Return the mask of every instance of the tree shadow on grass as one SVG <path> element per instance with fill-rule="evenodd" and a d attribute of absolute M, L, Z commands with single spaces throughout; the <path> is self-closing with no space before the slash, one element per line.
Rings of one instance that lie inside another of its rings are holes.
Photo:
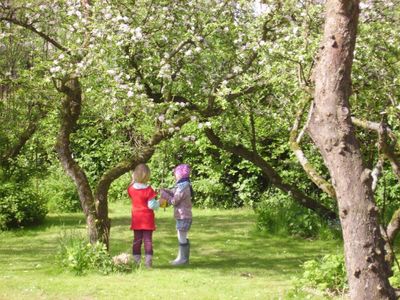
<path fill-rule="evenodd" d="M 195 216 L 190 234 L 191 248 L 190 265 L 182 267 L 198 270 L 211 270 L 223 273 L 266 273 L 270 274 L 295 273 L 301 263 L 330 251 L 319 248 L 322 245 L 330 248 L 334 242 L 312 242 L 295 238 L 270 236 L 256 232 L 254 222 L 254 215 L 225 213 L 221 212 Z M 47 264 L 55 256 L 58 243 L 56 235 L 64 230 L 78 230 L 85 235 L 85 218 L 82 214 L 49 215 L 43 224 L 33 228 L 11 231 L 12 235 L 7 241 L 0 246 L 0 256 L 14 264 L 11 269 L 18 271 L 34 270 L 38 264 Z M 155 256 L 154 267 L 158 269 L 177 269 L 170 265 L 169 261 L 175 258 L 178 247 L 175 228 L 175 221 L 170 214 L 166 215 L 161 214 L 156 217 L 158 229 L 153 235 Z M 117 216 L 112 219 L 110 242 L 110 255 L 131 251 L 132 234 L 129 229 L 130 223 L 130 216 Z"/>
<path fill-rule="evenodd" d="M 85 228 L 86 222 L 84 216 L 76 214 L 76 215 L 65 214 L 63 215 L 53 215 L 47 216 L 42 223 L 35 225 L 25 226 L 18 228 L 9 229 L 3 232 L 8 233 L 14 236 L 19 237 L 24 236 L 29 237 L 33 237 L 39 235 L 43 232 L 49 229 L 54 227 L 58 227 L 61 229 L 76 229 Z"/>
<path fill-rule="evenodd" d="M 190 265 L 182 268 L 205 269 L 217 270 L 222 273 L 238 271 L 279 273 L 294 273 L 304 261 L 315 258 L 328 252 L 332 243 L 323 242 L 316 243 L 298 238 L 270 236 L 258 233 L 255 229 L 253 216 L 249 215 L 219 214 L 215 216 L 196 216 L 193 221 L 192 229 L 189 234 L 191 242 L 191 258 Z M 175 258 L 178 246 L 175 229 L 175 221 L 171 218 L 157 218 L 157 232 L 153 235 L 155 256 L 159 259 L 155 263 L 156 269 L 172 269 L 176 267 L 170 265 L 168 261 Z M 111 250 L 121 252 L 130 248 L 131 240 L 115 238 L 111 234 Z M 122 230 L 125 225 L 130 223 L 130 218 L 122 217 L 113 220 L 114 231 Z M 327 247 L 325 250 L 320 248 L 325 243 Z"/>

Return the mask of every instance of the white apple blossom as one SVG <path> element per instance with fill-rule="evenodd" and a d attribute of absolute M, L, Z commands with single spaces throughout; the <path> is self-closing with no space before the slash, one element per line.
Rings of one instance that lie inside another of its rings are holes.
<path fill-rule="evenodd" d="M 236 67 L 233 67 L 232 71 L 236 74 L 240 73 L 242 70 L 243 69 L 239 66 L 234 66 Z"/>
<path fill-rule="evenodd" d="M 119 25 L 119 30 L 126 33 L 127 31 L 128 33 L 130 29 L 129 25 L 128 25 L 124 23 L 123 23 Z"/>
<path fill-rule="evenodd" d="M 53 74 L 58 72 L 62 69 L 61 68 L 60 66 L 54 66 L 50 68 L 50 73 L 54 73 Z"/>
<path fill-rule="evenodd" d="M 185 53 L 185 56 L 191 56 L 193 52 L 192 51 L 190 48 L 189 50 L 185 51 L 184 55 Z"/>

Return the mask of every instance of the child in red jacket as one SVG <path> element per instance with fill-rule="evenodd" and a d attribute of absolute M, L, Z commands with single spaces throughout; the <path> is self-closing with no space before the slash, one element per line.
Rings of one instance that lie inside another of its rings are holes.
<path fill-rule="evenodd" d="M 160 206 L 160 202 L 154 198 L 158 195 L 148 183 L 150 176 L 150 168 L 145 164 L 139 164 L 135 169 L 132 175 L 132 181 L 128 188 L 128 193 L 132 203 L 132 213 L 131 228 L 134 232 L 134 236 L 132 250 L 135 263 L 140 265 L 141 259 L 141 247 L 143 241 L 145 254 L 145 265 L 150 268 L 152 265 L 153 247 L 152 242 L 152 233 L 156 228 L 154 210 L 157 210 Z"/>

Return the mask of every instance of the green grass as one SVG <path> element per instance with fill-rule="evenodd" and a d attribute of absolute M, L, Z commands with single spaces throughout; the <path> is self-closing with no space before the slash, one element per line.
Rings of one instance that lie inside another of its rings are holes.
<path fill-rule="evenodd" d="M 84 276 L 76 276 L 58 266 L 55 259 L 59 239 L 62 232 L 72 230 L 85 232 L 85 221 L 81 214 L 49 215 L 44 224 L 33 229 L 21 229 L 0 233 L 0 299 L 184 299 L 289 299 L 288 293 L 294 285 L 294 276 L 299 275 L 301 271 L 299 267 L 304 261 L 329 253 L 336 253 L 342 251 L 341 242 L 334 241 L 305 240 L 287 237 L 279 237 L 256 232 L 254 213 L 250 210 L 205 210 L 195 209 L 192 229 L 190 233 L 191 245 L 191 262 L 189 266 L 171 267 L 168 262 L 176 256 L 177 242 L 171 209 L 158 211 L 156 216 L 158 228 L 154 235 L 154 266 L 152 270 L 140 269 L 128 274 L 112 274 L 107 276 L 95 273 L 91 273 Z M 110 216 L 112 220 L 110 251 L 112 255 L 130 251 L 131 247 L 132 233 L 129 229 L 130 221 L 130 208 L 128 204 L 110 203 Z M 324 299 L 314 296 L 305 299 Z"/>

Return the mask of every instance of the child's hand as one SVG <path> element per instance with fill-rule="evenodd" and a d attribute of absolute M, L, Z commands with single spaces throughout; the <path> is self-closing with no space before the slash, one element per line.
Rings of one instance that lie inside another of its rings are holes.
<path fill-rule="evenodd" d="M 160 200 L 159 198 L 160 207 L 164 208 L 167 207 L 167 203 L 168 204 L 166 199 L 161 198 Z"/>
<path fill-rule="evenodd" d="M 160 189 L 160 198 L 168 200 L 172 198 L 173 194 L 172 196 L 168 191 L 164 189 Z"/>

